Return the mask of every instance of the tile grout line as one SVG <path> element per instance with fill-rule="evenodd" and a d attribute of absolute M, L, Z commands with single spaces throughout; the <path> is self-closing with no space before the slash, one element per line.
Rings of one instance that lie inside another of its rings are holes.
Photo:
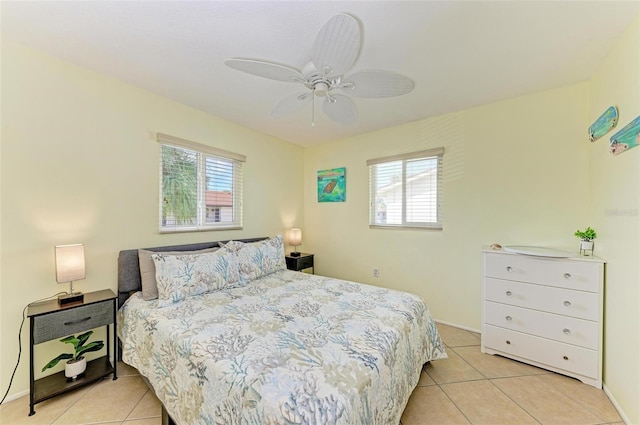
<path fill-rule="evenodd" d="M 101 381 L 102 383 L 102 379 L 99 380 L 87 386 L 87 389 L 84 394 L 66 408 L 50 422 L 50 425 L 55 425 L 55 424 L 60 418 L 88 395 L 94 387 L 96 387 Z"/>
<path fill-rule="evenodd" d="M 130 412 L 129 412 L 125 418 L 122 423 L 126 422 L 131 414 L 135 411 L 136 407 L 140 404 L 150 390 L 151 389 L 147 389 L 147 390 L 133 407 Z M 147 419 L 145 418 L 134 418 L 137 419 Z M 134 419 L 133 417 L 132 420 Z"/>
<path fill-rule="evenodd" d="M 523 376 L 518 376 L 495 378 L 489 379 L 492 385 L 493 385 L 507 397 L 510 399 L 520 407 L 535 420 L 541 425 L 542 422 L 530 412 L 523 406 L 522 406 L 515 400 L 506 393 L 492 381 L 499 379 L 507 379 L 523 377 L 532 377 L 539 380 L 537 375 L 521 375 Z M 582 403 L 577 403 L 582 407 L 601 421 L 597 424 L 593 425 L 605 425 L 610 424 L 599 416 L 590 410 L 583 407 Z M 562 391 L 560 393 L 574 402 L 573 398 L 569 397 L 568 394 Z M 545 381 L 540 381 L 546 386 L 550 387 Z"/>
<path fill-rule="evenodd" d="M 480 375 L 484 377 L 483 379 L 477 379 L 462 381 L 458 382 L 469 382 L 485 380 L 487 381 L 501 392 L 509 399 L 512 401 L 519 407 L 536 422 L 541 425 L 541 422 L 534 416 L 522 406 L 514 400 L 492 382 L 492 378 L 487 377 L 486 375 L 476 368 L 465 358 L 454 350 L 458 347 L 452 347 L 446 346 L 452 349 L 459 357 L 473 369 L 477 371 Z M 439 383 L 436 383 L 440 389 L 449 399 L 454 405 L 472 425 L 473 423 L 464 413 L 460 408 L 448 395 L 444 390 Z M 516 377 L 532 376 L 536 375 L 518 375 L 520 376 L 505 377 L 505 379 Z M 477 345 L 459 346 L 460 347 L 471 347 L 480 346 L 481 344 Z M 499 379 L 498 377 L 493 379 Z M 455 381 L 450 383 L 456 383 Z"/>
<path fill-rule="evenodd" d="M 438 387 L 443 394 L 448 398 L 455 407 L 469 423 L 469 424 L 473 425 L 472 421 L 442 387 L 439 382 L 438 384 L 432 376 L 431 378 Z M 478 370 L 472 365 L 463 357 L 455 351 L 454 347 L 445 345 L 445 347 L 449 348 L 459 357 L 466 363 L 474 370 L 480 374 L 484 379 L 479 379 L 460 381 L 458 382 L 470 382 L 475 381 L 488 380 L 483 373 Z M 459 346 L 462 347 L 476 346 L 477 345 Z M 454 381 L 450 383 L 455 383 Z M 450 384 L 449 382 L 445 384 Z"/>
<path fill-rule="evenodd" d="M 522 406 L 492 382 L 492 379 L 499 379 L 501 378 L 490 378 L 470 364 L 463 356 L 456 352 L 456 354 L 470 366 L 484 377 L 490 383 L 501 392 L 509 399 L 512 401 L 519 407 L 536 422 L 541 425 L 541 422 L 534 415 Z M 518 377 L 533 376 L 536 375 L 517 375 L 519 376 L 503 377 L 502 379 L 506 379 Z M 451 347 L 453 350 L 455 353 L 455 347 Z M 457 405 L 455 406 L 459 409 Z"/>
<path fill-rule="evenodd" d="M 534 416 L 532 412 L 530 412 L 523 406 L 506 393 L 499 387 L 493 382 L 493 380 L 498 379 L 507 379 L 523 377 L 528 376 L 534 376 L 532 375 L 524 375 L 520 376 L 507 377 L 488 379 L 488 381 L 499 391 L 503 394 L 510 400 L 519 407 L 536 422 L 539 424 L 543 424 L 542 423 L 536 416 Z"/>
<path fill-rule="evenodd" d="M 573 392 L 565 393 L 564 391 L 561 393 L 577 404 L 597 418 L 604 422 L 601 424 L 607 424 L 610 422 L 605 419 L 589 408 L 589 405 L 582 403 L 579 397 L 573 397 Z M 543 380 L 541 382 L 545 385 L 550 386 L 548 383 Z M 583 382 L 582 385 L 589 385 Z M 617 416 L 620 416 L 619 412 Z M 602 389 L 599 390 L 602 391 Z M 563 374 L 558 374 L 561 375 Z M 575 379 L 577 378 L 572 378 Z"/>
<path fill-rule="evenodd" d="M 561 393 L 568 398 L 593 415 L 602 421 L 600 425 L 605 425 L 610 423 L 595 412 L 590 409 L 588 405 L 582 403 L 582 401 L 578 398 L 573 397 L 571 392 L 567 393 L 564 391 Z M 548 387 L 554 388 L 544 380 L 538 378 L 536 374 L 536 378 L 544 385 Z M 589 385 L 587 384 L 581 383 L 584 385 Z M 565 376 L 560 374 L 558 375 Z"/>
<path fill-rule="evenodd" d="M 455 402 L 442 387 L 440 384 L 436 383 L 436 384 L 441 392 L 448 398 L 453 405 L 468 422 L 469 424 L 473 425 L 473 423 L 470 419 L 460 408 Z M 463 382 L 467 382 L 465 381 L 460 381 Z"/>

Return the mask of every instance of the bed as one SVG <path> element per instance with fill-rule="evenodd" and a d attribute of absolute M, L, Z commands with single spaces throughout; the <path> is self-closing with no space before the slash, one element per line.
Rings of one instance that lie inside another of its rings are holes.
<path fill-rule="evenodd" d="M 119 297 L 118 330 L 122 351 L 121 359 L 138 370 L 147 380 L 173 421 L 178 424 L 258 425 L 299 424 L 397 425 L 408 400 L 417 383 L 423 363 L 446 357 L 445 350 L 427 306 L 419 297 L 403 292 L 336 279 L 285 270 L 282 240 L 280 236 L 269 239 L 260 238 L 230 242 L 217 249 L 218 242 L 122 251 L 119 256 Z M 215 290 L 201 290 L 177 299 L 168 298 L 164 288 L 167 276 L 194 279 L 199 267 L 219 273 L 232 282 L 237 267 L 240 278 L 234 285 L 217 279 Z M 159 299 L 143 300 L 139 252 L 151 252 L 156 271 Z M 215 265 L 198 266 L 204 257 L 215 258 Z"/>

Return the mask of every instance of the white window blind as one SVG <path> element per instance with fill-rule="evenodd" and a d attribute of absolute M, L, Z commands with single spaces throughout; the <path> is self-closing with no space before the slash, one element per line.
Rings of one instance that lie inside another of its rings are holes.
<path fill-rule="evenodd" d="M 370 172 L 370 212 L 369 223 L 370 227 L 397 227 L 442 229 L 441 219 L 442 177 L 442 162 L 445 148 L 438 148 L 422 151 L 374 159 L 366 161 Z"/>
<path fill-rule="evenodd" d="M 161 143 L 160 166 L 160 232 L 170 232 L 242 229 L 242 165 L 246 160 L 246 156 L 159 133 L 156 140 Z"/>

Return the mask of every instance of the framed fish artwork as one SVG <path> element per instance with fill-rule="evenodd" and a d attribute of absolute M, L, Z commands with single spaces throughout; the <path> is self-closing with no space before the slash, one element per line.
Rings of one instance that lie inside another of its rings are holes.
<path fill-rule="evenodd" d="M 603 136 L 613 128 L 617 125 L 618 119 L 618 112 L 616 106 L 611 106 L 588 128 L 589 138 L 590 142 L 594 142 Z"/>
<path fill-rule="evenodd" d="M 318 202 L 344 202 L 346 198 L 346 167 L 339 168 L 317 171 L 317 180 Z"/>
<path fill-rule="evenodd" d="M 637 146 L 640 144 L 640 116 L 638 116 L 610 138 L 610 153 L 614 155 L 619 155 L 619 154 Z"/>

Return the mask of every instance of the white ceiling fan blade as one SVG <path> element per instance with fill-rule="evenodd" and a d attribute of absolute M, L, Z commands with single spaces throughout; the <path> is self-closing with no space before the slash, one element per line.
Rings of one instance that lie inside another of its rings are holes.
<path fill-rule="evenodd" d="M 402 75 L 390 71 L 378 70 L 366 70 L 355 73 L 346 78 L 342 86 L 343 90 L 348 94 L 356 97 L 367 98 L 382 98 L 398 96 L 406 94 L 410 92 L 414 89 L 415 85 L 414 81 Z M 350 87 L 352 83 L 353 87 Z"/>
<path fill-rule="evenodd" d="M 292 67 L 281 65 L 276 63 L 259 60 L 236 58 L 225 60 L 226 65 L 237 70 L 268 79 L 286 82 L 299 82 L 304 81 L 304 78 L 300 71 Z"/>
<path fill-rule="evenodd" d="M 337 14 L 328 20 L 319 31 L 316 36 L 311 55 L 311 59 L 317 70 L 327 75 L 342 75 L 352 68 L 359 53 L 361 46 L 360 26 L 358 21 L 352 16 L 345 14 Z"/>
<path fill-rule="evenodd" d="M 328 117 L 332 119 L 332 120 L 341 124 L 348 125 L 352 124 L 357 121 L 357 109 L 353 101 L 345 95 L 336 95 L 332 94 L 327 96 L 323 104 L 323 110 Z"/>
<path fill-rule="evenodd" d="M 313 98 L 313 92 L 306 92 L 304 93 L 300 93 L 287 97 L 282 100 L 272 109 L 271 114 L 271 118 L 281 118 L 289 115 L 300 109 L 311 102 Z"/>

